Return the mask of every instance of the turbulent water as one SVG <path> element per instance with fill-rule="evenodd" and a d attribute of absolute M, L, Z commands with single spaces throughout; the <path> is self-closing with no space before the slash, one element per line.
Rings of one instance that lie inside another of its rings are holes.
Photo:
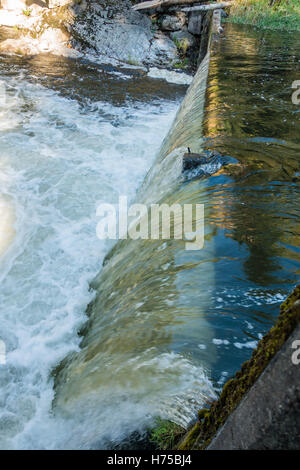
<path fill-rule="evenodd" d="M 0 245 L 1 339 L 6 342 L 7 366 L 0 366 L 0 448 L 58 447 L 62 438 L 57 421 L 54 425 L 51 419 L 51 404 L 53 397 L 53 384 L 49 377 L 51 370 L 68 352 L 78 348 L 78 329 L 84 323 L 86 306 L 94 295 L 89 290 L 89 283 L 98 272 L 109 245 L 96 238 L 96 208 L 100 201 L 116 202 L 120 193 L 132 198 L 150 166 L 176 112 L 178 101 L 184 92 L 182 87 L 166 87 L 165 83 L 98 67 L 49 57 L 41 57 L 34 60 L 2 59 L 0 65 L 1 108 L 0 121 Z"/>
<path fill-rule="evenodd" d="M 299 107 L 291 102 L 292 81 L 300 78 L 300 36 L 260 32 L 244 27 L 228 26 L 224 37 L 214 51 L 209 69 L 204 118 L 201 109 L 185 127 L 184 118 L 193 107 L 193 100 L 186 102 L 139 194 L 146 200 L 205 203 L 206 217 L 206 239 L 204 251 L 188 252 L 174 242 L 158 242 L 152 249 L 144 242 L 130 243 L 118 248 L 124 261 L 119 269 L 101 268 L 103 259 L 111 247 L 111 242 L 102 242 L 96 238 L 96 208 L 99 202 L 116 202 L 121 194 L 133 199 L 156 155 L 174 117 L 185 88 L 148 78 L 140 72 L 132 72 L 46 57 L 32 59 L 2 58 L 0 62 L 0 251 L 1 339 L 6 342 L 7 363 L 0 366 L 0 448 L 82 448 L 115 446 L 134 431 L 144 429 L 158 414 L 186 425 L 200 405 L 249 357 L 258 340 L 274 322 L 281 302 L 298 280 L 300 267 L 299 238 L 299 176 L 300 172 Z M 218 150 L 235 163 L 210 178 L 184 180 L 176 169 L 177 149 L 188 142 L 193 150 Z M 96 302 L 82 343 L 77 333 L 87 320 L 86 307 L 96 296 Z M 69 360 L 60 371 L 55 408 L 52 371 L 67 356 Z M 89 284 L 101 270 L 93 285 L 95 291 L 89 291 Z M 171 157 L 162 161 L 167 149 L 171 151 Z"/>

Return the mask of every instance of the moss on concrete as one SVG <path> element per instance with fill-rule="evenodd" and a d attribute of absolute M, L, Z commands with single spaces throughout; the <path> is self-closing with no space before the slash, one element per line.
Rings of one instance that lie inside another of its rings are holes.
<path fill-rule="evenodd" d="M 280 314 L 276 323 L 266 335 L 262 339 L 254 351 L 250 360 L 246 361 L 232 379 L 227 382 L 224 387 L 218 400 L 212 403 L 210 410 L 201 410 L 199 413 L 198 421 L 190 431 L 186 435 L 177 448 L 181 450 L 201 449 L 205 449 L 209 444 L 219 429 L 225 422 L 228 417 L 234 410 L 264 370 L 274 356 L 281 348 L 294 330 L 296 326 L 300 323 L 300 285 L 298 285 L 291 294 L 281 306 L 280 310 Z"/>

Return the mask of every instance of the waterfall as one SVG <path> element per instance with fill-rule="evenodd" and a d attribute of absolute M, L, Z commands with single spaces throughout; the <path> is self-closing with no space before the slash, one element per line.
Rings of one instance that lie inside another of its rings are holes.
<path fill-rule="evenodd" d="M 69 355 L 56 370 L 56 396 L 54 402 L 54 409 L 56 413 L 73 423 L 72 445 L 78 444 L 103 448 L 119 441 L 136 430 L 143 430 L 157 416 L 171 420 L 185 427 L 192 420 L 198 408 L 215 395 L 209 377 L 209 372 L 213 355 L 207 356 L 201 347 L 211 341 L 213 333 L 204 317 L 214 283 L 213 263 L 202 261 L 213 258 L 213 244 L 208 230 L 204 249 L 196 252 L 187 252 L 183 240 L 123 240 L 118 242 L 106 258 L 103 268 L 91 285 L 95 293 L 94 301 L 88 307 L 89 320 L 81 332 L 83 336 L 80 352 Z M 209 66 L 209 51 L 201 65 L 189 89 L 155 162 L 137 194 L 136 202 L 151 203 L 206 203 L 205 180 L 185 182 L 181 175 L 182 159 L 188 145 L 194 151 L 200 151 L 203 143 L 203 120 L 206 84 Z M 198 344 L 199 353 L 191 354 L 192 348 Z M 200 281 L 198 285 L 190 281 L 192 276 Z"/>

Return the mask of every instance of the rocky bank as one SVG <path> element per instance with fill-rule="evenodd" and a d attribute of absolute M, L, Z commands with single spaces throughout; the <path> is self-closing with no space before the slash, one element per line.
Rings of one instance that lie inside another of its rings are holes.
<path fill-rule="evenodd" d="M 31 55 L 48 52 L 59 55 L 74 57 L 87 54 L 92 54 L 101 60 L 114 59 L 128 64 L 142 66 L 152 66 L 166 68 L 184 68 L 192 50 L 197 51 L 199 47 L 201 31 L 205 25 L 200 16 L 178 12 L 166 12 L 142 14 L 133 10 L 131 0 L 100 0 L 1 0 L 0 17 L 0 53 L 5 54 L 15 53 L 25 55 Z"/>

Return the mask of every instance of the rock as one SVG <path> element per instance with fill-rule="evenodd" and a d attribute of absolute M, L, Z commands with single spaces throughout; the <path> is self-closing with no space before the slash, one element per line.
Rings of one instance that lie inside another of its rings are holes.
<path fill-rule="evenodd" d="M 185 153 L 183 157 L 183 171 L 187 171 L 192 170 L 197 168 L 203 164 L 207 164 L 209 159 L 205 156 L 202 156 L 201 154 L 189 152 L 190 153 Z"/>
<path fill-rule="evenodd" d="M 24 20 L 24 15 L 21 14 L 16 12 L 4 10 L 0 10 L 0 25 L 3 26 L 12 27 L 22 25 L 22 24 Z"/>
<path fill-rule="evenodd" d="M 51 9 L 59 7 L 68 5 L 74 3 L 73 0 L 48 0 L 48 5 Z M 77 2 L 77 3 L 81 3 L 79 2 Z"/>
<path fill-rule="evenodd" d="M 155 67 L 151 67 L 148 73 L 148 76 L 154 78 L 163 79 L 170 83 L 173 83 L 181 85 L 190 85 L 193 79 L 193 76 L 188 74 L 171 70 L 163 69 Z"/>
<path fill-rule="evenodd" d="M 0 53 L 9 54 L 32 55 L 39 53 L 38 49 L 33 42 L 31 38 L 27 37 L 26 38 L 16 39 L 8 39 L 0 43 Z"/>
<path fill-rule="evenodd" d="M 28 8 L 27 5 L 26 0 L 1 0 L 1 8 L 7 10 L 14 10 L 12 11 L 19 10 L 23 10 Z"/>
<path fill-rule="evenodd" d="M 145 63 L 152 64 L 156 66 L 170 66 L 174 64 L 174 63 L 178 61 L 178 53 L 177 48 L 172 40 L 166 36 L 164 36 L 153 40 L 150 49 L 150 51 L 146 59 Z"/>
<path fill-rule="evenodd" d="M 185 26 L 186 22 L 186 16 L 183 12 L 179 12 L 174 15 L 165 15 L 162 19 L 161 25 L 161 29 L 165 31 L 178 31 L 182 29 Z"/>
<path fill-rule="evenodd" d="M 196 41 L 193 35 L 191 34 L 187 31 L 177 31 L 172 33 L 171 34 L 171 38 L 177 42 L 177 44 L 179 43 L 181 49 L 184 49 L 185 51 L 191 47 L 195 46 Z"/>
<path fill-rule="evenodd" d="M 33 3 L 28 7 L 26 8 L 29 9 L 31 11 L 31 15 L 29 16 L 37 16 L 42 14 L 48 9 L 47 4 L 43 3 L 44 2 L 39 2 L 39 4 Z"/>
<path fill-rule="evenodd" d="M 11 54 L 29 55 L 30 56 L 45 52 L 68 57 L 77 57 L 81 55 L 76 51 L 67 47 L 68 35 L 64 32 L 57 28 L 48 28 L 36 39 L 34 39 L 29 35 L 16 39 L 7 39 L 0 43 L 0 53 Z"/>
<path fill-rule="evenodd" d="M 0 24 L 10 27 L 17 26 L 22 32 L 21 39 L 9 36 L 7 40 L 1 43 L 1 51 L 11 53 L 15 51 L 22 54 L 35 54 L 48 51 L 57 54 L 61 51 L 62 55 L 70 55 L 71 51 L 66 51 L 66 42 L 70 37 L 78 49 L 97 54 L 133 65 L 150 65 L 162 67 L 169 67 L 178 61 L 178 51 L 172 40 L 162 33 L 156 37 L 153 33 L 151 20 L 147 16 L 132 10 L 130 0 L 120 2 L 116 0 L 99 0 L 95 2 L 91 0 L 48 0 L 49 9 L 44 0 L 0 0 L 7 9 L 0 11 Z M 31 12 L 27 16 L 22 13 L 24 8 Z M 177 19 L 183 23 L 184 17 L 179 15 Z M 14 41 L 18 39 L 18 44 Z"/>
<path fill-rule="evenodd" d="M 162 34 L 155 38 L 151 29 L 152 23 L 148 17 L 132 10 L 128 1 L 124 1 L 120 8 L 120 3 L 115 0 L 111 0 L 109 9 L 104 7 L 107 2 L 99 2 L 99 4 L 88 3 L 86 10 L 78 14 L 75 23 L 71 26 L 73 34 L 78 43 L 83 44 L 95 50 L 100 54 L 134 65 L 143 65 L 170 66 L 178 60 L 178 54 L 177 49 L 172 41 L 166 36 Z"/>
<path fill-rule="evenodd" d="M 216 151 L 206 152 L 202 154 L 194 153 L 190 152 L 184 154 L 183 158 L 183 162 L 182 169 L 183 173 L 187 172 L 189 177 L 196 177 L 206 175 L 211 175 L 217 172 L 227 163 L 225 158 L 221 157 L 223 156 Z"/>
<path fill-rule="evenodd" d="M 196 35 L 200 35 L 201 31 L 202 21 L 202 16 L 201 12 L 192 12 L 189 17 L 188 25 L 188 29 L 189 33 Z"/>
<path fill-rule="evenodd" d="M 47 28 L 39 38 L 39 48 L 42 52 L 53 51 L 57 50 L 61 45 L 66 43 L 69 40 L 70 36 L 65 32 L 57 28 Z"/>

